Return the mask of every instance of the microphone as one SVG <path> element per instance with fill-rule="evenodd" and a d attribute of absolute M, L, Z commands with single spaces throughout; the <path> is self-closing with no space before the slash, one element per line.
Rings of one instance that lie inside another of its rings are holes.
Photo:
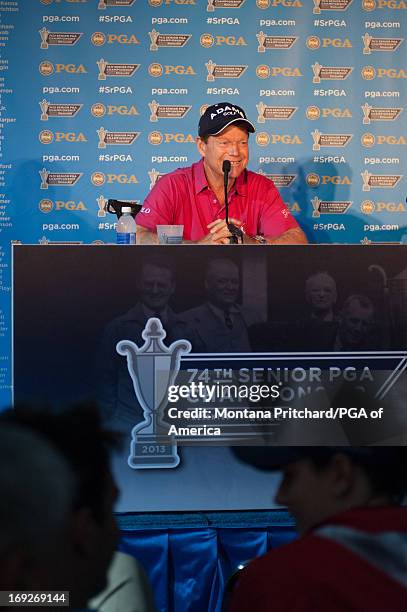
<path fill-rule="evenodd" d="M 222 169 L 224 177 L 224 187 L 225 209 L 225 218 L 227 226 L 231 234 L 232 234 L 229 239 L 230 244 L 234 244 L 243 243 L 243 233 L 238 227 L 231 223 L 229 223 L 229 215 L 228 192 L 228 176 L 231 169 L 231 163 L 229 159 L 225 159 L 222 164 Z"/>
<path fill-rule="evenodd" d="M 228 205 L 227 196 L 228 176 L 231 169 L 231 164 L 230 160 L 223 160 L 222 169 L 224 177 L 225 202 L 226 214 L 226 221 L 228 224 Z"/>

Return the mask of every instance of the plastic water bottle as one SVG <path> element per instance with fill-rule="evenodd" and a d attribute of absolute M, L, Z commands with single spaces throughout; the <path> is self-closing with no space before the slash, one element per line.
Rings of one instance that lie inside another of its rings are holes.
<path fill-rule="evenodd" d="M 116 240 L 117 244 L 135 244 L 136 230 L 136 224 L 134 219 L 131 214 L 131 207 L 122 207 L 122 214 L 117 224 L 116 231 Z"/>

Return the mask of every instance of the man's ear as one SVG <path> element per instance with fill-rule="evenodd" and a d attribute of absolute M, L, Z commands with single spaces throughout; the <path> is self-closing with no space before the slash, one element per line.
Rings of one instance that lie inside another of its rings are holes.
<path fill-rule="evenodd" d="M 351 459 L 346 454 L 340 453 L 334 454 L 328 467 L 330 478 L 330 483 L 332 491 L 336 498 L 342 498 L 348 494 L 353 488 L 355 481 L 355 466 Z"/>
<path fill-rule="evenodd" d="M 199 137 L 196 138 L 196 143 L 198 151 L 202 157 L 205 157 L 206 147 L 206 143 Z"/>

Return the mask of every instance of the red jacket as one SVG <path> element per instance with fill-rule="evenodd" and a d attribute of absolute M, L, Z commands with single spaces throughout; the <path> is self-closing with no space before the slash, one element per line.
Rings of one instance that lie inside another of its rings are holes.
<path fill-rule="evenodd" d="M 233 594 L 230 608 L 231 612 L 399 612 L 407 609 L 407 507 L 383 507 L 379 508 L 359 508 L 331 517 L 304 537 L 254 560 L 241 574 Z"/>

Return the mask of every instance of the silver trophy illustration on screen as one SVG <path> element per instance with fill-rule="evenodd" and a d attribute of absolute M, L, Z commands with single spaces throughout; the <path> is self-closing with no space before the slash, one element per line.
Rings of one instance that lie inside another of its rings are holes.
<path fill-rule="evenodd" d="M 127 367 L 133 382 L 134 391 L 144 413 L 144 420 L 133 428 L 128 465 L 134 469 L 157 468 L 175 468 L 180 461 L 174 436 L 168 435 L 169 427 L 163 420 L 163 415 L 168 399 L 168 387 L 173 384 L 180 368 L 180 360 L 182 355 L 190 352 L 192 348 L 190 342 L 184 339 L 175 341 L 168 347 L 164 345 L 163 340 L 166 334 L 159 319 L 154 317 L 148 320 L 142 334 L 144 345 L 140 348 L 133 342 L 129 340 L 122 340 L 117 343 L 116 349 L 119 354 L 127 357 Z"/>

